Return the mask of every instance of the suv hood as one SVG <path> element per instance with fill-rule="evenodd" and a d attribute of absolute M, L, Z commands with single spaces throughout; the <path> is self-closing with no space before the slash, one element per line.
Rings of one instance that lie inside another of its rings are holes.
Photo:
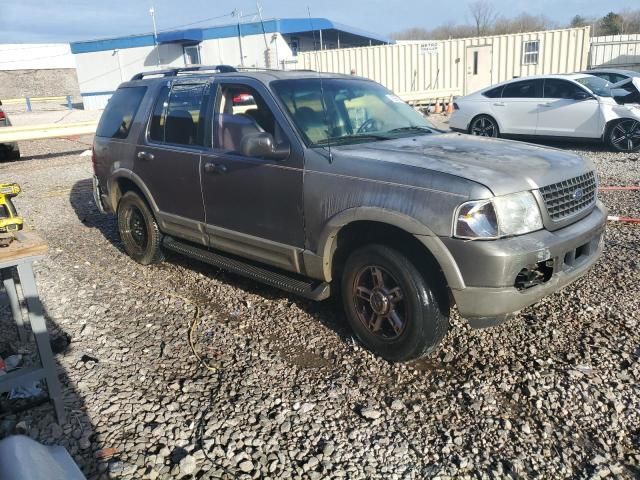
<path fill-rule="evenodd" d="M 581 175 L 594 169 L 591 162 L 576 154 L 557 149 L 513 141 L 474 136 L 456 133 L 430 134 L 371 143 L 331 147 L 343 155 L 422 168 L 457 176 L 482 184 L 491 190 L 495 196 L 535 189 Z M 407 176 L 406 184 L 413 184 L 415 172 L 410 172 Z"/>

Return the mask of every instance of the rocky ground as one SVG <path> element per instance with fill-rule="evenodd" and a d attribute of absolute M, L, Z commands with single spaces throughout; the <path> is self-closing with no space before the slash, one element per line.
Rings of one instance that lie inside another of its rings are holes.
<path fill-rule="evenodd" d="M 113 216 L 100 215 L 91 201 L 91 157 L 81 156 L 91 139 L 32 142 L 22 145 L 24 161 L 0 165 L 2 181 L 18 181 L 25 190 L 15 202 L 30 226 L 40 231 L 51 245 L 48 257 L 36 266 L 39 287 L 55 341 L 69 422 L 58 428 L 48 404 L 15 413 L 0 413 L 0 436 L 19 430 L 42 442 L 66 446 L 88 478 L 562 478 L 638 478 L 640 474 L 640 286 L 639 226 L 610 223 L 604 256 L 585 278 L 527 309 L 503 326 L 474 331 L 453 311 L 450 331 L 438 353 L 418 362 L 393 366 L 359 347 L 344 323 L 340 309 L 330 302 L 313 303 L 176 256 L 157 266 L 141 267 L 123 253 Z M 613 154 L 598 146 L 571 146 L 595 161 L 603 184 L 619 185 L 640 184 L 640 155 Z M 640 191 L 600 194 L 613 214 L 640 217 Z M 8 308 L 1 309 L 0 355 L 25 350 L 8 327 Z M 206 368 L 192 355 L 188 338 L 192 322 L 195 349 L 216 372 Z"/>

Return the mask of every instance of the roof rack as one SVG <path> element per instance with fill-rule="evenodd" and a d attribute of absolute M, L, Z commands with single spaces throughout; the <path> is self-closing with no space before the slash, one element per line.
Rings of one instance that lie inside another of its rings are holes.
<path fill-rule="evenodd" d="M 135 75 L 131 78 L 131 81 L 140 80 L 149 76 L 153 76 L 174 77 L 181 73 L 207 71 L 214 71 L 218 73 L 231 73 L 239 71 L 236 68 L 228 65 L 217 65 L 213 66 L 197 66 L 176 68 L 161 70 L 142 72 Z"/>

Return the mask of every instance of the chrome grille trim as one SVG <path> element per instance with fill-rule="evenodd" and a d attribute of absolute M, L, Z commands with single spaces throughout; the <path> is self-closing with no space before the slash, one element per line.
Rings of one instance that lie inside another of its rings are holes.
<path fill-rule="evenodd" d="M 549 217 L 554 221 L 559 221 L 580 213 L 596 203 L 596 190 L 597 186 L 595 173 L 592 171 L 585 174 L 560 182 L 540 188 L 539 190 L 543 198 Z M 576 193 L 581 189 L 582 195 L 576 197 Z"/>

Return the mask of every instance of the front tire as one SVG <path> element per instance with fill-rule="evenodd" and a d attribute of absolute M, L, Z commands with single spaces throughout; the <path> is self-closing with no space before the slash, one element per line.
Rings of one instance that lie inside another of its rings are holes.
<path fill-rule="evenodd" d="M 607 143 L 614 151 L 630 153 L 640 150 L 640 122 L 632 119 L 622 119 L 613 122 L 607 131 L 606 138 Z"/>
<path fill-rule="evenodd" d="M 341 287 L 344 307 L 348 322 L 358 338 L 368 349 L 390 361 L 397 362 L 406 361 L 424 356 L 434 350 L 448 332 L 448 313 L 440 304 L 433 290 L 423 276 L 409 259 L 396 250 L 383 245 L 372 244 L 355 250 L 348 258 L 343 269 Z"/>
<path fill-rule="evenodd" d="M 469 127 L 469 134 L 477 136 L 492 137 L 499 137 L 499 128 L 496 120 L 491 117 L 487 115 L 479 115 L 472 120 Z"/>
<path fill-rule="evenodd" d="M 118 228 L 126 253 L 137 262 L 146 265 L 160 262 L 165 258 L 161 249 L 162 235 L 156 221 L 147 204 L 137 193 L 130 191 L 125 193 L 119 201 L 117 210 Z"/>

